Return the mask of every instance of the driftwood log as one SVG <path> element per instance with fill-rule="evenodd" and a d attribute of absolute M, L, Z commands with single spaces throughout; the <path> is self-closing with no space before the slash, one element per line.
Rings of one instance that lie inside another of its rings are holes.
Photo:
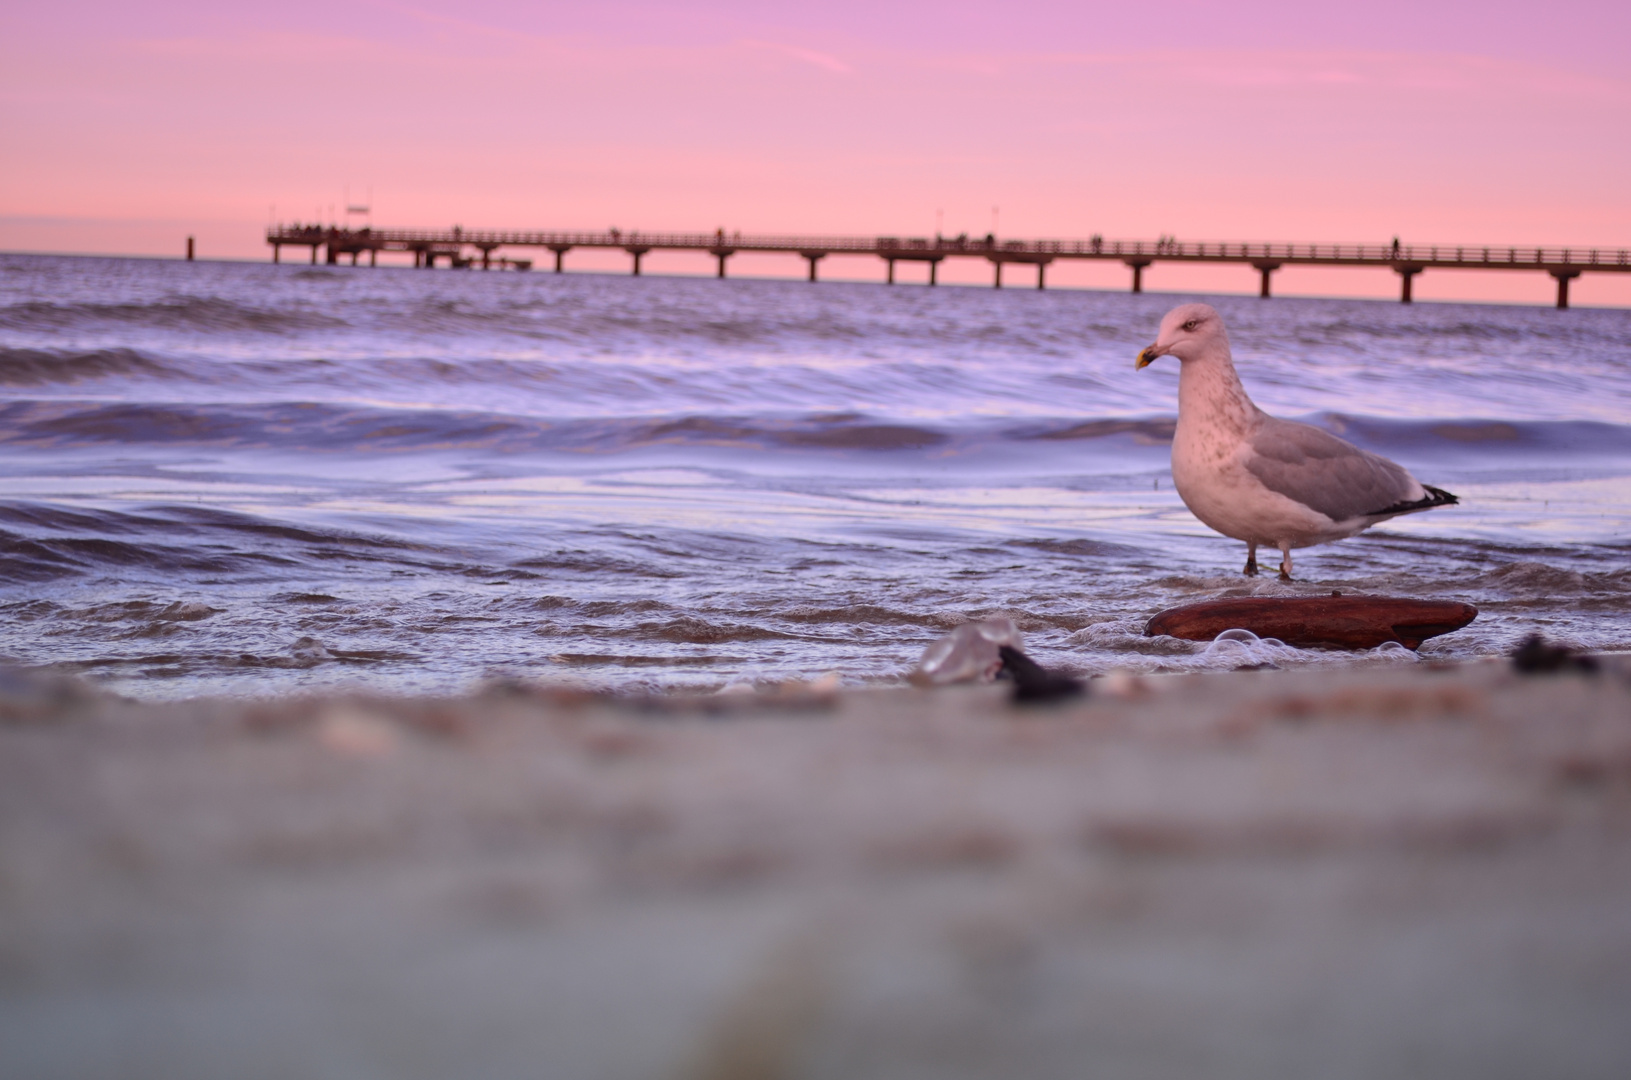
<path fill-rule="evenodd" d="M 1145 629 L 1146 636 L 1167 635 L 1189 640 L 1210 641 L 1227 629 L 1245 629 L 1261 637 L 1273 637 L 1291 646 L 1365 650 L 1392 641 L 1414 650 L 1426 639 L 1461 629 L 1477 617 L 1477 609 L 1468 603 L 1374 596 L 1346 596 L 1336 593 L 1329 596 L 1271 597 L 1237 597 L 1205 601 L 1164 610 L 1151 618 Z"/>

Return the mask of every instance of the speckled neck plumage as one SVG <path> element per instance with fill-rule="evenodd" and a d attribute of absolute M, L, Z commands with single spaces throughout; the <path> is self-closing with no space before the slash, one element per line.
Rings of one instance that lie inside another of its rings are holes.
<path fill-rule="evenodd" d="M 1262 414 L 1248 396 L 1233 365 L 1227 339 L 1213 343 L 1205 353 L 1182 362 L 1179 379 L 1179 427 L 1204 428 L 1238 440 L 1244 438 L 1260 420 Z"/>

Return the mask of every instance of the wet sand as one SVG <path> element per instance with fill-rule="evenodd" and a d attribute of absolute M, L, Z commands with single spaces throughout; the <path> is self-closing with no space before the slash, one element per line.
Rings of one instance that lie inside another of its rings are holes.
<path fill-rule="evenodd" d="M 1631 1058 L 1631 663 L 1609 656 L 1598 675 L 1518 676 L 1505 663 L 1094 679 L 1090 698 L 1056 708 L 1015 709 L 1001 686 L 835 692 L 817 685 L 753 694 L 635 699 L 511 685 L 457 700 L 346 697 L 140 704 L 11 676 L 0 682 L 0 1072 L 9 1077 L 572 1077 L 1621 1077 Z"/>

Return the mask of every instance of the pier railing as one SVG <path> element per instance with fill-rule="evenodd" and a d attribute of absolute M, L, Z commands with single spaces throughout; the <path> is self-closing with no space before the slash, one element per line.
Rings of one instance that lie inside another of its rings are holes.
<path fill-rule="evenodd" d="M 270 228 L 265 236 L 277 262 L 282 247 L 309 247 L 313 264 L 322 249 L 332 265 L 348 254 L 355 265 L 364 252 L 374 264 L 380 251 L 410 252 L 416 266 L 434 267 L 439 260 L 458 266 L 531 268 L 533 260 L 492 256 L 498 248 L 541 248 L 553 252 L 556 272 L 563 270 L 565 253 L 576 248 L 622 249 L 633 257 L 633 273 L 639 275 L 642 256 L 653 250 L 689 250 L 709 253 L 718 259 L 718 276 L 725 277 L 726 259 L 739 252 L 796 253 L 809 261 L 809 280 L 816 281 L 817 261 L 829 255 L 867 255 L 885 259 L 891 284 L 896 261 L 929 263 L 930 285 L 936 282 L 938 264 L 949 257 L 985 258 L 994 265 L 996 286 L 1001 287 L 1004 263 L 1035 265 L 1038 289 L 1044 286 L 1046 265 L 1057 259 L 1122 261 L 1133 271 L 1133 292 L 1142 292 L 1143 269 L 1157 262 L 1240 263 L 1250 265 L 1261 274 L 1261 297 L 1270 296 L 1270 275 L 1284 265 L 1368 266 L 1391 269 L 1402 278 L 1402 301 L 1410 302 L 1413 276 L 1429 268 L 1545 271 L 1558 281 L 1558 307 L 1568 307 L 1568 282 L 1586 271 L 1631 271 L 1631 249 L 1494 245 L 1449 245 L 1219 241 L 1089 239 L 1000 239 L 994 236 L 877 237 L 746 234 L 721 230 L 700 233 L 619 231 L 350 228 L 297 224 Z"/>

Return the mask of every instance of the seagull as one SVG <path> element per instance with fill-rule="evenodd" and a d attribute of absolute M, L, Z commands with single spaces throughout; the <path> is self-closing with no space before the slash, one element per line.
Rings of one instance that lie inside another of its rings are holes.
<path fill-rule="evenodd" d="M 1211 306 L 1196 303 L 1179 306 L 1164 316 L 1156 342 L 1140 351 L 1135 367 L 1140 370 L 1164 354 L 1181 361 L 1178 397 L 1179 414 L 1171 454 L 1173 484 L 1188 509 L 1210 529 L 1248 544 L 1245 575 L 1257 575 L 1257 547 L 1279 548 L 1281 580 L 1291 580 L 1291 550 L 1346 538 L 1389 518 L 1458 503 L 1454 494 L 1419 482 L 1398 464 L 1359 448 L 1318 427 L 1268 416 L 1250 400 L 1234 368 L 1229 340 L 1220 315 Z"/>

